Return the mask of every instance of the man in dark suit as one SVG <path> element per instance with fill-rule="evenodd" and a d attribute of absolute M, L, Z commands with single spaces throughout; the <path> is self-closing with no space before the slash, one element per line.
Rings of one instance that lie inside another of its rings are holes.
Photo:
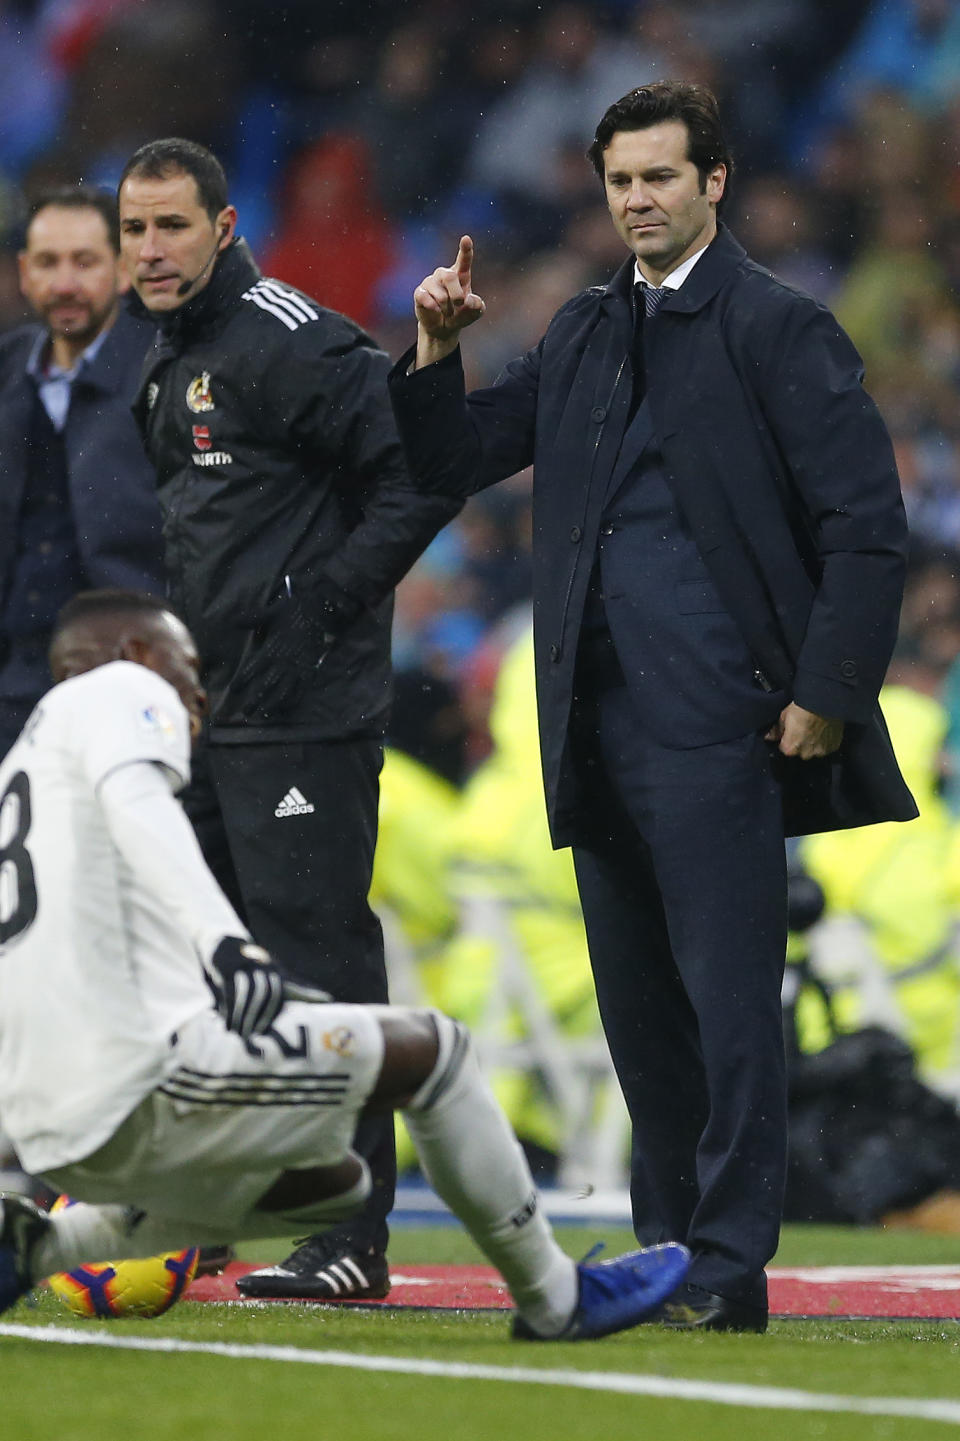
<path fill-rule="evenodd" d="M 423 485 L 468 494 L 534 463 L 534 606 L 542 762 L 554 845 L 572 844 L 601 1013 L 633 1124 L 632 1205 L 638 1238 L 686 1240 L 694 1255 L 688 1284 L 669 1303 L 662 1319 L 684 1327 L 763 1331 L 768 1320 L 764 1267 L 778 1245 L 787 1134 L 779 995 L 787 930 L 783 833 L 914 816 L 875 701 L 895 638 L 904 568 L 905 522 L 891 443 L 863 387 L 856 350 L 824 308 L 755 265 L 716 218 L 732 167 L 712 94 L 697 86 L 669 82 L 634 90 L 606 112 L 591 150 L 615 227 L 632 254 L 610 284 L 581 293 L 558 311 L 540 344 L 508 367 L 495 385 L 465 397 L 457 338 L 484 310 L 471 285 L 473 243 L 464 236 L 454 268 L 436 270 L 415 293 L 419 342 L 391 374 L 392 395 L 409 461 Z"/>
<path fill-rule="evenodd" d="M 127 286 L 119 258 L 119 232 L 114 197 L 104 192 L 71 186 L 41 195 L 31 207 L 20 263 L 21 290 L 41 320 L 0 338 L 0 757 L 9 749 L 38 699 L 52 684 L 46 659 L 50 630 L 60 607 L 80 588 L 111 586 L 165 593 L 159 511 L 153 471 L 146 457 L 130 408 L 153 327 L 127 313 L 122 298 Z"/>

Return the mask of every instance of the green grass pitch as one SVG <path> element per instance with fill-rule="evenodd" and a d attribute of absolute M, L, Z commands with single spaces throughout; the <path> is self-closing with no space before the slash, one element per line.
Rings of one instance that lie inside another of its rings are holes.
<path fill-rule="evenodd" d="M 659 1441 L 919 1441 L 960 1433 L 960 1322 L 777 1322 L 765 1337 L 674 1334 L 652 1325 L 596 1343 L 531 1347 L 510 1343 L 506 1315 L 320 1308 L 294 1305 L 236 1306 L 182 1303 L 158 1321 L 75 1321 L 50 1293 L 42 1292 L 33 1311 L 22 1304 L 2 1318 L 5 1326 L 52 1329 L 121 1346 L 42 1344 L 21 1335 L 0 1334 L 0 1435 L 13 1441 L 297 1441 Z M 795 1226 L 785 1231 L 777 1264 L 960 1264 L 960 1239 Z M 459 1228 L 396 1226 L 390 1252 L 393 1264 L 476 1261 L 477 1253 Z M 566 1250 L 579 1257 L 595 1239 L 607 1240 L 609 1254 L 632 1246 L 628 1232 L 597 1227 L 568 1227 L 559 1232 Z M 248 1248 L 249 1259 L 273 1260 L 287 1249 L 281 1242 Z M 180 1352 L 120 1349 L 130 1342 L 181 1343 Z M 846 1397 L 847 1411 L 823 1409 L 822 1397 Z M 951 1402 L 938 1420 L 928 1409 L 935 1401 Z M 882 1414 L 892 1401 L 906 1414 Z"/>

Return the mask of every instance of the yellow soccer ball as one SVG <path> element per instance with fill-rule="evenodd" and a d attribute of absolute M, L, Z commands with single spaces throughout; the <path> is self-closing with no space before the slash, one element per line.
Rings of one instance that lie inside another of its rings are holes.
<path fill-rule="evenodd" d="M 71 1271 L 50 1275 L 47 1283 L 75 1316 L 110 1318 L 129 1317 L 147 1318 L 162 1315 L 180 1298 L 197 1272 L 198 1248 L 188 1249 L 151 1258 L 82 1265 Z M 60 1196 L 51 1211 L 61 1210 L 74 1203 L 69 1197 Z"/>

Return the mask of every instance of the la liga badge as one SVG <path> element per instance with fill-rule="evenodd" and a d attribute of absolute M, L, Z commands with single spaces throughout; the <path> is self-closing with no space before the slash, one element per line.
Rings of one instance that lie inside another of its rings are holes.
<path fill-rule="evenodd" d="M 158 706 L 151 705 L 143 708 L 139 715 L 139 725 L 141 730 L 146 733 L 159 738 L 167 745 L 172 746 L 176 744 L 177 738 L 177 728 L 172 718 Z"/>

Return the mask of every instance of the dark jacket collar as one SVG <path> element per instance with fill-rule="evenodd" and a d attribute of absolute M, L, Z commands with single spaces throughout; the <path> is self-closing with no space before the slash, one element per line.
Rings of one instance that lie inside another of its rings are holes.
<path fill-rule="evenodd" d="M 138 366 L 147 340 L 141 322 L 147 313 L 132 291 L 121 301 L 116 318 L 93 357 L 83 361 L 73 381 L 75 387 L 95 389 L 106 394 L 118 394 L 129 387 L 131 363 Z M 24 382 L 30 381 L 30 362 L 41 346 L 43 355 L 49 343 L 49 331 L 39 324 L 29 324 L 19 331 Z"/>
<path fill-rule="evenodd" d="M 680 288 L 671 294 L 664 303 L 663 308 L 675 312 L 691 313 L 703 307 L 716 293 L 729 276 L 747 257 L 747 253 L 723 223 L 719 221 L 717 234 Z M 603 291 L 603 296 L 617 302 L 630 304 L 634 279 L 635 258 L 631 254 Z"/>
<path fill-rule="evenodd" d="M 148 334 L 134 315 L 130 298 L 121 304 L 112 327 L 93 359 L 82 368 L 75 383 L 111 394 L 119 394 L 129 390 L 131 365 L 139 366 Z"/>
<path fill-rule="evenodd" d="M 176 310 L 159 316 L 153 315 L 137 300 L 138 313 L 153 320 L 165 340 L 176 348 L 215 331 L 240 300 L 243 294 L 262 277 L 245 240 L 237 237 L 217 259 L 209 282 L 201 291 Z"/>

